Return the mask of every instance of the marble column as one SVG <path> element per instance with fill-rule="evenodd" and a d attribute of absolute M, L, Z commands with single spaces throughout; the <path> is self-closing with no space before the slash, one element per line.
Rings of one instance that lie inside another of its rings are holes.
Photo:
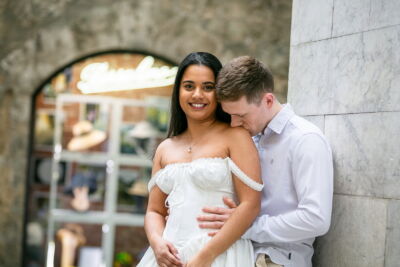
<path fill-rule="evenodd" d="M 288 100 L 297 113 L 309 119 L 316 124 L 324 131 L 332 146 L 335 170 L 333 216 L 330 230 L 327 235 L 317 239 L 315 246 L 314 266 L 327 267 L 392 267 L 399 266 L 400 236 L 400 61 L 400 0 L 324 0 L 293 0 Z"/>

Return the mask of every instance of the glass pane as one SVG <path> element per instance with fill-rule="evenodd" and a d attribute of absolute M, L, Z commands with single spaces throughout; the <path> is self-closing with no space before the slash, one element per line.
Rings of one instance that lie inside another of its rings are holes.
<path fill-rule="evenodd" d="M 116 226 L 116 237 L 115 241 L 114 258 L 114 266 L 136 266 L 144 254 L 149 245 L 148 244 L 146 235 L 143 227 Z"/>
<path fill-rule="evenodd" d="M 59 187 L 59 190 L 57 208 L 72 210 L 79 212 L 84 212 L 89 210 L 94 211 L 102 211 L 105 207 L 104 200 L 105 202 L 106 169 L 103 165 L 85 164 L 77 162 L 69 162 L 66 169 L 65 176 L 60 178 L 65 182 Z"/>
<path fill-rule="evenodd" d="M 151 176 L 151 168 L 147 167 L 129 166 L 121 166 L 119 171 L 118 188 L 118 199 L 117 212 L 123 212 L 140 214 L 144 214 L 146 210 L 147 206 L 148 196 L 148 191 L 147 186 Z"/>
<path fill-rule="evenodd" d="M 108 144 L 110 133 L 110 115 L 111 109 L 109 104 L 97 103 L 64 102 L 63 105 L 61 143 L 63 150 L 66 150 L 70 152 L 108 152 Z"/>
<path fill-rule="evenodd" d="M 158 135 L 158 131 L 146 120 L 146 108 L 139 106 L 124 106 L 123 109 L 121 125 L 120 146 L 120 153 L 134 155 L 147 158 L 151 157 L 149 149 L 151 149 L 149 146 L 149 140 L 154 137 Z"/>
<path fill-rule="evenodd" d="M 54 265 L 55 267 L 62 266 L 67 266 L 88 267 L 86 266 L 100 267 L 103 259 L 102 244 L 102 225 L 96 224 L 62 223 L 64 224 L 58 224 L 54 238 L 55 242 Z"/>

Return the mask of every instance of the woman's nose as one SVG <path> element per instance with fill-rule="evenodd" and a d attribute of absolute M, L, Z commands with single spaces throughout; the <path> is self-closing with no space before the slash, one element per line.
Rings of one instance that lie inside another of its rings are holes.
<path fill-rule="evenodd" d="M 200 87 L 196 87 L 193 93 L 193 97 L 194 97 L 198 98 L 203 96 L 203 93 L 201 88 Z"/>

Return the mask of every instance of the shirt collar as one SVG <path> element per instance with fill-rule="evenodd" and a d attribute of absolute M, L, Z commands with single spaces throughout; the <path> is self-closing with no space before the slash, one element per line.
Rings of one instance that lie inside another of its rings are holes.
<path fill-rule="evenodd" d="M 284 104 L 282 109 L 275 115 L 268 125 L 264 131 L 264 135 L 268 135 L 266 134 L 270 131 L 272 131 L 276 133 L 280 135 L 287 123 L 295 114 L 290 104 Z"/>

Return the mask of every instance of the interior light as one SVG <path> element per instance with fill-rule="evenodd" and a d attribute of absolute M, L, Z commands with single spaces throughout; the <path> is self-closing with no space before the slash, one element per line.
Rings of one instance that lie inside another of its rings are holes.
<path fill-rule="evenodd" d="M 80 80 L 77 84 L 78 89 L 85 94 L 109 92 L 116 91 L 142 89 L 168 86 L 173 84 L 178 68 L 165 66 L 159 67 L 154 67 L 154 58 L 150 56 L 146 56 L 139 64 L 136 68 L 128 69 L 121 68 L 119 69 L 111 69 L 108 62 L 94 63 L 85 66 L 82 70 L 80 76 Z"/>

